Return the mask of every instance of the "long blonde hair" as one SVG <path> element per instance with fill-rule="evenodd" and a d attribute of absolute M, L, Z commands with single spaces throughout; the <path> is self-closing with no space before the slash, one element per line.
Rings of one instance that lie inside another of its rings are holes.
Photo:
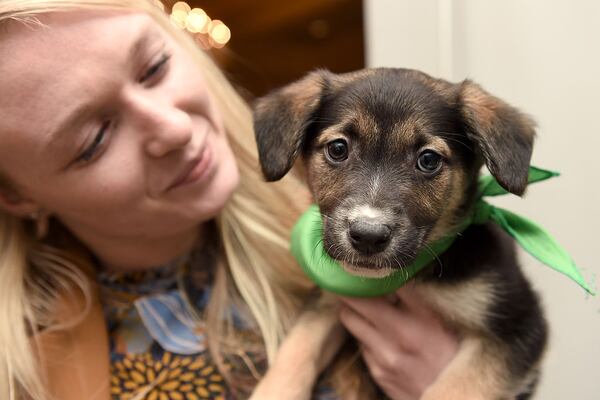
<path fill-rule="evenodd" d="M 265 184 L 259 172 L 249 107 L 238 95 L 207 55 L 200 51 L 186 34 L 173 27 L 163 13 L 149 0 L 1 0 L 0 5 L 0 25 L 9 20 L 35 21 L 36 15 L 83 8 L 136 9 L 147 12 L 195 56 L 223 115 L 230 144 L 236 156 L 241 176 L 240 185 L 217 219 L 223 252 L 207 313 L 209 348 L 221 369 L 233 342 L 244 348 L 242 340 L 236 338 L 228 313 L 233 305 L 246 304 L 260 331 L 268 359 L 272 360 L 282 339 L 296 316 L 312 285 L 298 269 L 288 251 L 288 236 L 292 223 L 309 200 L 305 188 L 293 175 L 278 184 Z M 86 300 L 80 316 L 87 311 L 94 295 L 93 282 L 86 273 L 90 263 L 72 246 L 58 246 L 36 240 L 28 222 L 0 211 L 0 322 L 0 399 L 12 399 L 24 395 L 36 400 L 45 398 L 43 379 L 38 372 L 31 339 L 39 329 L 62 329 L 81 320 L 61 321 L 47 317 L 54 315 L 53 308 L 69 293 L 82 293 Z"/>

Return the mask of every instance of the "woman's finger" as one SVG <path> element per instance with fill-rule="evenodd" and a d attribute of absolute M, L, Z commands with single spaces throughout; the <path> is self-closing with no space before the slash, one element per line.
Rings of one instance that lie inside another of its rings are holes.
<path fill-rule="evenodd" d="M 426 344 L 426 335 L 424 335 L 435 316 L 433 313 L 417 313 L 411 308 L 406 307 L 400 302 L 395 305 L 391 304 L 387 298 L 383 297 L 377 298 L 341 298 L 342 302 L 351 308 L 365 319 L 379 331 L 379 337 L 387 339 L 387 342 L 394 343 L 402 347 L 403 350 L 412 351 L 421 346 Z"/>
<path fill-rule="evenodd" d="M 371 376 L 376 382 L 380 382 L 385 379 L 386 379 L 387 375 L 382 366 L 381 362 L 377 358 L 368 348 L 364 348 L 361 352 L 363 358 Z"/>
<path fill-rule="evenodd" d="M 409 322 L 402 309 L 395 305 L 390 303 L 388 299 L 383 297 L 371 298 L 358 298 L 340 297 L 341 301 L 347 306 L 360 315 L 378 330 L 390 335 L 396 335 L 400 333 L 398 328 Z"/>
<path fill-rule="evenodd" d="M 342 306 L 340 312 L 340 320 L 346 329 L 365 347 L 374 349 L 378 349 L 382 343 L 382 335 L 380 330 L 374 326 L 366 319 L 352 308 L 346 306 Z"/>
<path fill-rule="evenodd" d="M 361 352 L 364 361 L 368 369 L 370 374 L 375 381 L 387 395 L 395 400 L 415 399 L 415 396 L 411 396 L 409 388 L 410 375 L 405 374 L 405 369 L 392 369 L 386 368 L 385 364 L 379 358 L 375 353 L 366 348 Z"/>
<path fill-rule="evenodd" d="M 361 315 L 365 318 L 369 319 L 369 317 L 373 312 L 373 310 L 376 310 L 385 305 L 390 305 L 390 302 L 380 297 L 350 297 L 338 296 L 344 305 L 345 304 Z"/>

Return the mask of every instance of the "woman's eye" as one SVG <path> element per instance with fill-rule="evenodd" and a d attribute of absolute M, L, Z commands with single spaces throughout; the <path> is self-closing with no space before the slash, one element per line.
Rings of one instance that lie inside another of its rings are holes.
<path fill-rule="evenodd" d="M 342 162 L 348 158 L 348 145 L 345 139 L 337 139 L 328 143 L 326 147 L 326 157 L 333 162 Z"/>
<path fill-rule="evenodd" d="M 167 65 L 171 57 L 171 55 L 164 53 L 157 62 L 151 65 L 148 69 L 144 71 L 143 75 L 139 78 L 139 83 L 144 83 L 163 72 Z"/>
<path fill-rule="evenodd" d="M 91 160 L 98 152 L 101 148 L 105 140 L 108 128 L 110 127 L 110 121 L 104 122 L 94 138 L 93 142 L 77 157 L 76 162 L 87 162 Z"/>
<path fill-rule="evenodd" d="M 441 168 L 442 164 L 442 156 L 435 152 L 431 150 L 424 150 L 419 156 L 417 162 L 417 168 L 421 171 L 425 173 L 430 174 L 437 172 Z"/>

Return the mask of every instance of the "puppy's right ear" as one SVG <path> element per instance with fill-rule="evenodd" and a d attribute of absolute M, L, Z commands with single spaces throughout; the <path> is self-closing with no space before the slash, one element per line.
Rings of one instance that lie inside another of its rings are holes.
<path fill-rule="evenodd" d="M 254 106 L 254 128 L 258 149 L 260 165 L 264 176 L 267 181 L 275 181 L 280 179 L 289 171 L 300 152 L 304 143 L 306 131 L 312 119 L 320 104 L 322 95 L 330 72 L 323 70 L 317 70 L 298 81 L 268 94 L 258 99 Z"/>
<path fill-rule="evenodd" d="M 532 119 L 515 108 L 486 92 L 479 86 L 470 81 L 466 80 L 459 85 L 459 100 L 461 104 L 461 112 L 467 131 L 467 136 L 476 144 L 484 158 L 488 168 L 500 185 L 508 191 L 521 196 L 527 187 L 529 166 L 532 153 L 535 131 L 535 124 Z"/>

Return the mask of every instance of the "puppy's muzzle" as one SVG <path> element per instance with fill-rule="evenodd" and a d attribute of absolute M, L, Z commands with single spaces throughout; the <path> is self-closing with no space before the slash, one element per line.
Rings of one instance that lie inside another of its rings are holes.
<path fill-rule="evenodd" d="M 365 255 L 369 255 L 381 252 L 386 249 L 390 241 L 392 231 L 389 225 L 384 224 L 372 218 L 362 218 L 351 221 L 349 224 L 348 231 L 349 240 L 355 250 Z"/>

